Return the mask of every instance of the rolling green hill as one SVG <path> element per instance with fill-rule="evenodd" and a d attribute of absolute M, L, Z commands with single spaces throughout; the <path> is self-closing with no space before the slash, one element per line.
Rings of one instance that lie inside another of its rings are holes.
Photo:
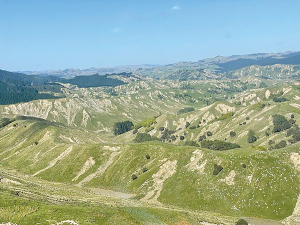
<path fill-rule="evenodd" d="M 31 90 L 39 94 L 48 94 L 61 97 L 52 99 L 37 99 L 32 101 L 0 106 L 0 223 L 5 224 L 193 224 L 211 225 L 220 224 L 234 224 L 241 218 L 252 224 L 281 224 L 292 225 L 300 223 L 300 128 L 300 99 L 299 66 L 287 63 L 287 59 L 297 59 L 297 53 L 282 55 L 250 55 L 246 57 L 217 58 L 195 63 L 181 63 L 169 65 L 163 68 L 158 67 L 141 69 L 142 76 L 135 73 L 124 73 L 101 76 L 79 77 L 49 84 L 47 80 L 33 85 L 34 79 L 43 79 L 17 74 L 3 73 L 7 78 L 0 80 L 0 88 L 5 93 Z M 260 60 L 261 64 L 221 72 L 221 64 L 235 65 L 241 58 L 247 63 Z M 287 64 L 262 65 L 269 62 L 283 62 Z M 90 85 L 99 82 L 95 87 Z"/>

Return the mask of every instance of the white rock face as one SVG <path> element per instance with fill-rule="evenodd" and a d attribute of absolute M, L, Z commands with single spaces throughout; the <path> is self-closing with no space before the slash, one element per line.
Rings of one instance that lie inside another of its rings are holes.
<path fill-rule="evenodd" d="M 225 114 L 231 112 L 235 112 L 235 107 L 231 107 L 222 103 L 220 104 L 218 104 L 215 108 L 216 110 L 223 114 Z"/>
<path fill-rule="evenodd" d="M 268 99 L 269 99 L 270 95 L 271 94 L 269 90 L 266 90 L 265 94 L 265 98 Z"/>
<path fill-rule="evenodd" d="M 163 187 L 163 185 L 167 178 L 171 177 L 176 171 L 177 161 L 178 160 L 171 161 L 169 160 L 161 166 L 160 167 L 159 171 L 155 174 L 152 175 L 152 176 L 154 183 L 150 190 L 146 195 L 146 196 L 141 199 L 141 201 L 146 202 L 157 204 L 159 204 L 159 201 L 157 200 Z"/>
<path fill-rule="evenodd" d="M 196 150 L 193 152 L 193 156 L 190 158 L 190 162 L 185 166 L 191 171 L 198 171 L 200 173 L 204 173 L 204 170 L 207 163 L 207 159 L 199 165 L 198 166 L 199 161 L 203 158 L 204 154 L 201 150 Z"/>
<path fill-rule="evenodd" d="M 236 173 L 233 169 L 225 179 L 221 179 L 221 181 L 226 183 L 228 185 L 234 185 L 234 179 L 236 175 Z"/>

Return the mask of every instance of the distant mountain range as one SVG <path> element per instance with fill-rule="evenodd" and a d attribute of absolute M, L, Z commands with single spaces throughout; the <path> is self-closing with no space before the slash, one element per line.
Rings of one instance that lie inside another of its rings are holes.
<path fill-rule="evenodd" d="M 197 61 L 198 62 L 177 62 L 177 63 L 160 66 L 161 65 L 136 65 L 122 66 L 102 68 L 92 68 L 80 70 L 81 69 L 70 68 L 63 70 L 37 71 L 18 71 L 22 73 L 29 75 L 51 76 L 66 77 L 83 76 L 97 74 L 109 74 L 126 72 L 127 73 L 132 72 L 136 73 L 140 75 L 148 76 L 158 78 L 169 78 L 167 77 L 160 77 L 160 71 L 180 69 L 205 69 L 208 73 L 218 74 L 240 69 L 252 65 L 265 66 L 278 64 L 295 65 L 300 64 L 300 52 L 290 52 L 278 53 L 261 53 L 242 55 L 234 55 L 226 57 L 224 56 L 217 56 L 213 58 L 209 58 Z"/>
<path fill-rule="evenodd" d="M 17 71 L 19 72 L 28 75 L 50 76 L 64 77 L 68 78 L 69 77 L 80 76 L 84 76 L 97 74 L 101 75 L 108 74 L 121 73 L 125 72 L 127 73 L 132 72 L 137 70 L 146 69 L 157 67 L 159 66 L 157 65 L 131 65 L 129 66 L 120 66 L 114 67 L 98 68 L 94 68 L 94 67 L 86 69 L 80 70 L 81 69 L 70 68 L 62 70 L 39 71 Z"/>

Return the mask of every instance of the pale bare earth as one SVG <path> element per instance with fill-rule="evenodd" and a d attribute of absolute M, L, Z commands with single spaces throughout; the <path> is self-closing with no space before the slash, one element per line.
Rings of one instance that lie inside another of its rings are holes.
<path fill-rule="evenodd" d="M 105 172 L 108 167 L 112 164 L 115 157 L 119 154 L 121 153 L 119 152 L 116 151 L 112 152 L 108 160 L 97 169 L 97 171 L 93 173 L 86 177 L 75 186 L 81 186 L 85 183 L 89 182 L 90 181 L 94 178 L 98 176 L 99 176 Z"/>
<path fill-rule="evenodd" d="M 201 163 L 203 164 L 198 165 L 199 161 L 203 158 L 204 155 L 202 151 L 200 150 L 196 150 L 193 152 L 193 156 L 190 158 L 190 162 L 185 166 L 191 171 L 195 171 L 195 170 L 201 173 L 204 173 L 204 170 L 207 162 L 207 158 L 204 162 Z"/>
<path fill-rule="evenodd" d="M 236 175 L 236 173 L 233 169 L 226 178 L 225 176 L 225 179 L 221 179 L 220 181 L 224 182 L 228 185 L 234 185 L 234 179 Z"/>
<path fill-rule="evenodd" d="M 173 160 L 175 161 L 168 161 L 162 165 L 157 173 L 152 175 L 152 176 L 154 183 L 150 191 L 146 194 L 147 195 L 140 200 L 143 202 L 153 203 L 155 204 L 159 204 L 161 203 L 157 200 L 163 187 L 163 185 L 167 178 L 171 177 L 176 171 L 177 161 L 178 160 Z"/>
<path fill-rule="evenodd" d="M 200 222 L 201 225 L 218 225 L 214 223 L 204 222 Z"/>
<path fill-rule="evenodd" d="M 68 224 L 75 225 L 79 225 L 79 224 L 72 220 L 65 220 L 60 222 L 54 221 L 50 221 L 48 220 L 49 223 L 51 223 L 51 225 L 59 225 Z"/>
<path fill-rule="evenodd" d="M 296 108 L 300 108 L 300 105 L 296 103 L 290 103 L 290 105 Z"/>
<path fill-rule="evenodd" d="M 2 178 L 0 181 L 2 184 L 11 185 L 21 185 L 21 183 L 16 181 L 5 178 Z"/>
<path fill-rule="evenodd" d="M 74 181 L 75 181 L 83 174 L 95 164 L 95 160 L 94 162 L 93 157 L 90 157 L 85 163 L 82 168 L 79 172 L 76 177 L 71 180 Z"/>
<path fill-rule="evenodd" d="M 293 152 L 290 157 L 290 158 L 292 161 L 296 169 L 300 171 L 300 155 L 297 153 Z"/>
<path fill-rule="evenodd" d="M 18 225 L 15 223 L 8 222 L 6 223 L 1 223 L 0 225 Z"/>
<path fill-rule="evenodd" d="M 231 112 L 235 112 L 235 107 L 231 107 L 227 105 L 220 103 L 222 104 L 218 104 L 215 108 L 216 110 L 223 114 L 225 114 Z"/>
<path fill-rule="evenodd" d="M 133 197 L 137 195 L 135 194 L 130 194 L 121 192 L 117 192 L 110 190 L 103 189 L 99 188 L 90 188 L 90 190 L 96 194 L 107 196 L 118 197 L 127 199 Z"/>
<path fill-rule="evenodd" d="M 32 175 L 35 176 L 44 171 L 56 165 L 56 163 L 60 160 L 61 160 L 71 153 L 72 149 L 73 151 L 73 146 L 71 146 L 68 148 L 58 156 L 58 157 L 51 161 L 47 167 L 39 171 L 38 171 L 34 174 Z"/>

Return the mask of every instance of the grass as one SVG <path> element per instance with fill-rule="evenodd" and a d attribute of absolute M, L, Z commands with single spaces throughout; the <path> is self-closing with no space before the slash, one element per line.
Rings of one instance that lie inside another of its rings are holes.
<path fill-rule="evenodd" d="M 177 140 L 171 143 L 151 142 L 138 144 L 130 142 L 134 137 L 132 131 L 116 137 L 105 135 L 52 122 L 30 118 L 20 118 L 4 127 L 0 128 L 0 156 L 1 170 L 14 169 L 13 174 L 17 174 L 21 186 L 10 185 L 6 186 L 1 183 L 0 222 L 15 222 L 21 224 L 29 224 L 36 223 L 47 224 L 47 220 L 63 221 L 70 218 L 81 224 L 117 223 L 140 224 L 149 221 L 153 223 L 195 223 L 204 220 L 219 223 L 213 219 L 214 215 L 226 222 L 226 216 L 231 216 L 228 223 L 232 223 L 236 218 L 247 217 L 281 220 L 292 214 L 300 192 L 299 183 L 299 171 L 295 169 L 289 157 L 292 152 L 299 152 L 299 144 L 290 145 L 283 149 L 268 151 L 268 140 L 280 141 L 287 138 L 285 132 L 271 133 L 268 138 L 265 134 L 265 130 L 274 126 L 269 118 L 276 113 L 289 117 L 291 113 L 295 114 L 296 121 L 300 119 L 299 110 L 289 104 L 296 101 L 278 103 L 264 100 L 271 105 L 262 109 L 257 97 L 263 98 L 266 88 L 256 92 L 256 99 L 245 100 L 254 90 L 236 96 L 243 98 L 243 105 L 235 107 L 235 114 L 221 114 L 216 108 L 218 103 L 233 105 L 225 101 L 216 102 L 209 108 L 199 110 L 202 103 L 198 104 L 199 108 L 195 107 L 195 111 L 175 116 L 176 111 L 187 106 L 181 101 L 167 111 L 168 105 L 174 102 L 172 90 L 164 91 L 167 98 L 164 102 L 165 106 L 160 106 L 153 111 L 132 113 L 128 108 L 126 114 L 130 117 L 137 117 L 136 121 L 144 121 L 158 114 L 158 109 L 166 110 L 160 117 L 156 118 L 157 123 L 151 125 L 153 135 L 159 137 L 158 127 L 165 127 L 171 130 L 176 130 Z M 188 146 L 179 146 L 178 136 L 185 135 L 185 140 L 198 140 L 198 136 L 211 130 L 213 134 L 208 140 L 225 140 L 240 144 L 243 148 L 226 151 L 214 151 Z M 137 194 L 135 200 L 117 200 L 112 198 L 96 197 L 84 188 L 96 187 Z M 139 200 L 150 191 L 160 187 L 154 179 L 162 180 L 160 192 L 158 199 L 162 206 L 141 203 Z M 129 99 L 121 96 L 113 100 L 118 107 L 136 107 L 141 97 L 134 93 Z M 83 188 L 73 186 L 101 168 L 115 151 L 119 152 L 103 172 L 85 184 Z M 163 179 L 162 167 L 167 161 L 176 161 L 176 172 L 167 179 Z M 107 127 L 118 115 L 110 116 L 111 111 L 105 115 L 91 113 L 91 121 L 107 120 L 103 126 Z M 72 180 L 91 156 L 96 164 L 92 166 L 76 181 Z M 254 130 L 259 139 L 253 144 L 247 143 L 247 132 L 250 128 Z M 202 155 L 192 168 L 188 166 L 195 157 L 195 150 L 200 150 Z M 213 172 L 215 162 L 225 168 L 216 176 Z M 74 119 L 76 124 L 81 123 L 82 109 Z M 191 126 L 201 125 L 193 130 L 184 128 L 187 120 Z M 285 95 L 290 99 L 299 92 L 293 90 Z M 212 116 L 221 119 L 198 123 Z M 72 151 L 63 157 L 60 155 L 72 146 Z M 231 182 L 227 182 L 233 170 L 235 175 Z M 235 138 L 228 135 L 233 129 L 236 133 Z M 143 89 L 143 96 L 149 95 L 149 90 Z M 34 177 L 28 176 L 47 168 Z M 137 180 L 132 180 L 132 174 L 137 175 Z M 195 90 L 189 90 L 194 99 Z M 131 104 L 122 105 L 127 99 Z M 153 99 L 149 106 L 159 100 Z M 19 197 L 14 194 L 21 190 Z M 136 84 L 131 84 L 134 91 Z M 121 108 L 120 113 L 126 112 Z M 62 105 L 67 106 L 66 101 Z M 203 165 L 203 170 L 199 169 Z M 149 155 L 150 159 L 145 158 Z"/>

